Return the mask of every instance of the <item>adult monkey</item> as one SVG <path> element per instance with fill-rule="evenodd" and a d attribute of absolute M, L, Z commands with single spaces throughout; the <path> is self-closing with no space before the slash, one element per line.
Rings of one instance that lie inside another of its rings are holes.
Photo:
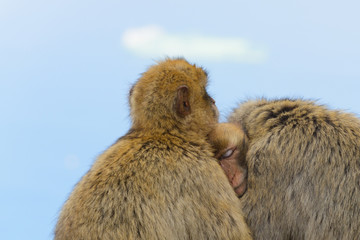
<path fill-rule="evenodd" d="M 62 209 L 55 231 L 55 239 L 225 239 L 251 239 L 248 228 L 244 221 L 241 210 L 241 205 L 212 153 L 210 145 L 205 138 L 217 122 L 218 114 L 214 100 L 206 93 L 207 76 L 203 70 L 181 59 L 168 59 L 152 67 L 142 75 L 130 92 L 130 103 L 132 123 L 132 129 L 99 157 L 90 170 L 77 185 Z"/>
<path fill-rule="evenodd" d="M 360 120 L 352 115 L 336 111 L 332 111 L 308 101 L 283 99 L 272 101 L 262 100 L 245 102 L 230 115 L 229 121 L 240 125 L 249 139 L 246 160 L 248 172 L 248 189 L 241 200 L 244 204 L 243 210 L 255 239 L 360 239 Z M 223 126 L 216 129 L 217 141 L 222 143 L 222 149 L 217 150 L 224 153 L 235 144 L 223 138 L 234 139 L 230 134 L 240 135 L 233 130 L 229 131 Z M 244 173 L 242 166 L 232 164 L 233 168 L 232 172 Z M 232 156 L 226 153 L 224 158 L 218 159 L 229 163 Z M 242 142 L 240 137 L 238 143 Z"/>

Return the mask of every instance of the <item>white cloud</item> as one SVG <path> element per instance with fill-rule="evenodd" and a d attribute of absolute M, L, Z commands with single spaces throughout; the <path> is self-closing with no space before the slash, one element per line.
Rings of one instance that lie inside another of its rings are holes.
<path fill-rule="evenodd" d="M 145 26 L 147 27 L 129 29 L 125 31 L 122 37 L 123 45 L 132 52 L 142 57 L 148 57 L 153 58 L 167 56 L 182 56 L 189 58 L 222 61 L 235 61 L 249 63 L 260 63 L 266 60 L 267 55 L 265 51 L 259 48 L 254 47 L 251 43 L 244 39 L 240 38 L 233 38 L 211 37 L 196 35 L 183 35 L 166 33 L 161 27 L 157 26 Z"/>

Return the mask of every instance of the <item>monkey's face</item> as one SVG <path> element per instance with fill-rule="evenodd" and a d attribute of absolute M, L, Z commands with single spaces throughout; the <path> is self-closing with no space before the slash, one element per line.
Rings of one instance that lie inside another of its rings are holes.
<path fill-rule="evenodd" d="M 240 152 L 239 146 L 235 146 L 229 145 L 229 146 L 216 156 L 219 161 L 220 165 L 223 169 L 228 179 L 236 194 L 240 197 L 246 192 L 247 188 L 247 171 L 245 167 L 241 165 L 240 161 L 241 155 L 240 157 L 241 150 Z"/>
<path fill-rule="evenodd" d="M 245 159 L 247 144 L 247 138 L 242 130 L 237 125 L 228 123 L 221 123 L 216 126 L 214 130 L 210 133 L 209 137 L 210 141 L 215 149 L 215 156 L 219 161 L 220 166 L 222 167 L 228 179 L 236 194 L 240 197 L 246 192 L 247 188 L 247 169 Z"/>

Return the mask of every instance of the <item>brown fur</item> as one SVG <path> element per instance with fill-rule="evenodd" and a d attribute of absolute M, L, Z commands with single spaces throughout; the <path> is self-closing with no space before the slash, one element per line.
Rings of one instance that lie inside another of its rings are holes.
<path fill-rule="evenodd" d="M 246 157 L 248 166 L 248 191 L 242 198 L 244 212 L 255 239 L 350 239 L 360 239 L 360 121 L 352 115 L 337 111 L 332 111 L 308 101 L 298 100 L 277 100 L 273 101 L 260 100 L 243 103 L 230 117 L 228 121 L 241 124 L 249 139 L 249 149 Z"/>
<path fill-rule="evenodd" d="M 182 59 L 167 59 L 152 67 L 141 77 L 131 90 L 130 97 L 131 116 L 133 124 L 130 131 L 102 154 L 77 185 L 62 209 L 55 231 L 55 239 L 79 240 L 84 239 L 127 239 L 252 239 L 242 216 L 241 205 L 211 151 L 210 145 L 206 141 L 206 137 L 217 121 L 217 111 L 213 101 L 206 92 L 207 77 L 202 69 L 188 63 Z"/>

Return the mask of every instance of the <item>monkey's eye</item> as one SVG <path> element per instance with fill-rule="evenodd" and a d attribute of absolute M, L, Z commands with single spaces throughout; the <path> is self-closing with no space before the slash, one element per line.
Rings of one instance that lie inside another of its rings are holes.
<path fill-rule="evenodd" d="M 235 148 L 230 148 L 232 149 L 228 149 L 222 156 L 221 154 L 221 159 L 227 158 L 231 156 L 232 156 L 233 152 L 234 154 Z"/>

